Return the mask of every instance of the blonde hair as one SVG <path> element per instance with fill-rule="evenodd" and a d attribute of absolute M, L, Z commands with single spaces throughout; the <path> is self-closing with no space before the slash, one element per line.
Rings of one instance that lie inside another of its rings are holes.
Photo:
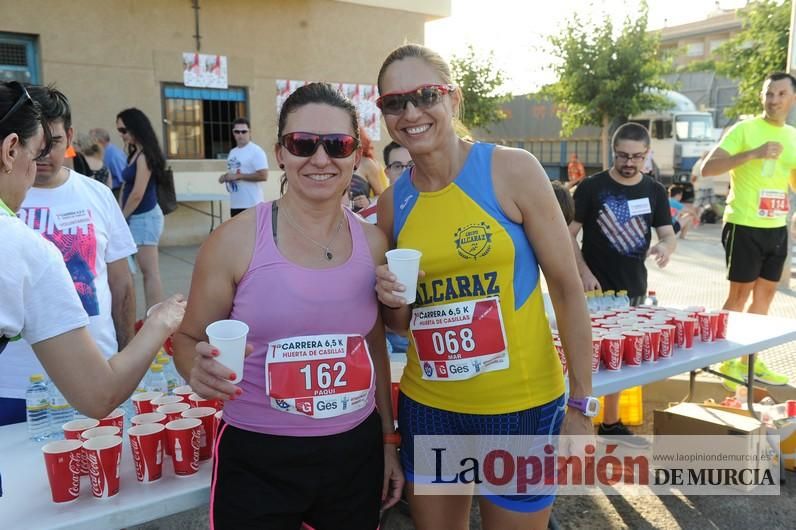
<path fill-rule="evenodd" d="M 102 158 L 103 154 L 103 149 L 97 138 L 87 134 L 83 133 L 78 135 L 77 141 L 75 142 L 78 149 L 84 156 L 92 156 Z"/>

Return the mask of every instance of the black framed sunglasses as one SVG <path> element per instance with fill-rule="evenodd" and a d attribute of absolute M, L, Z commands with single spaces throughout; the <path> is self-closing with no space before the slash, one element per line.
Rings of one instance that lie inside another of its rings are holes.
<path fill-rule="evenodd" d="M 407 92 L 393 93 L 386 94 L 378 98 L 376 104 L 383 114 L 388 115 L 400 115 L 405 110 L 407 102 L 411 102 L 417 109 L 426 109 L 434 106 L 440 101 L 443 95 L 453 92 L 457 88 L 453 85 L 443 84 L 427 84 Z"/>
<path fill-rule="evenodd" d="M 25 86 L 21 83 L 17 81 L 11 81 L 6 84 L 10 87 L 17 87 L 21 92 L 20 96 L 0 120 L 0 124 L 4 123 L 8 119 L 16 113 L 24 104 L 29 103 L 34 106 L 35 104 L 33 100 Z"/>
<path fill-rule="evenodd" d="M 283 135 L 280 139 L 280 144 L 289 152 L 295 156 L 307 158 L 313 156 L 321 142 L 328 156 L 332 158 L 346 158 L 353 154 L 359 146 L 359 140 L 352 136 L 347 134 L 317 134 L 305 132 L 294 132 Z"/>
<path fill-rule="evenodd" d="M 414 167 L 414 162 L 410 161 L 404 165 L 402 162 L 396 161 L 386 166 L 387 170 L 394 172 L 403 171 L 407 168 Z"/>
<path fill-rule="evenodd" d="M 123 127 L 118 127 L 117 130 L 121 135 L 127 134 L 128 130 L 127 128 Z"/>

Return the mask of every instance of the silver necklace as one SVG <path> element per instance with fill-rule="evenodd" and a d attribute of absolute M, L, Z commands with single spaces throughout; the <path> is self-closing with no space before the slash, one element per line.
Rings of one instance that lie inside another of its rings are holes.
<path fill-rule="evenodd" d="M 327 261 L 331 261 L 335 258 L 330 248 L 341 229 L 345 215 L 345 214 L 342 215 L 338 223 L 334 233 L 326 245 L 321 244 L 303 231 L 292 219 L 284 202 L 281 207 L 285 214 L 285 218 L 291 226 L 305 238 L 323 250 L 323 256 Z"/>

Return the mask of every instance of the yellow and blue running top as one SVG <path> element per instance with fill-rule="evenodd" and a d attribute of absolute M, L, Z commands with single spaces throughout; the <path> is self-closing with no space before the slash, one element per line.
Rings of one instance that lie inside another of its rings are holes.
<path fill-rule="evenodd" d="M 460 173 L 452 183 L 435 192 L 420 192 L 413 186 L 409 169 L 400 177 L 394 187 L 394 239 L 397 248 L 413 248 L 422 251 L 421 265 L 426 277 L 418 282 L 417 297 L 410 327 L 412 331 L 406 366 L 401 382 L 401 391 L 413 400 L 432 407 L 469 414 L 498 414 L 523 410 L 550 402 L 564 393 L 562 369 L 553 345 L 540 287 L 540 271 L 534 251 L 521 225 L 510 220 L 499 205 L 492 181 L 492 157 L 495 145 L 475 142 Z"/>

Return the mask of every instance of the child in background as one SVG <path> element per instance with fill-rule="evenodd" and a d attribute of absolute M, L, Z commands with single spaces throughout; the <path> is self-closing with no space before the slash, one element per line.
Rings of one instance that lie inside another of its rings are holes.
<path fill-rule="evenodd" d="M 672 185 L 669 189 L 669 202 L 672 221 L 675 233 L 678 234 L 680 239 L 684 239 L 689 229 L 696 224 L 696 219 L 693 213 L 686 211 L 685 206 L 681 201 L 684 191 L 683 187 L 678 185 Z"/>

